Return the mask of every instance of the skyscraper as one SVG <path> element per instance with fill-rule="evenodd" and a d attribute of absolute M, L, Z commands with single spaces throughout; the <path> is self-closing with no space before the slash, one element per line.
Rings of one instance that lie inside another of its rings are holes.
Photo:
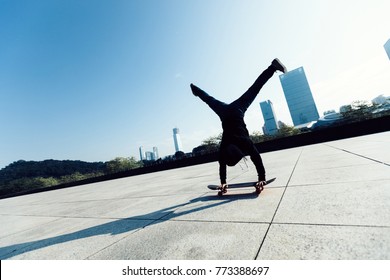
<path fill-rule="evenodd" d="M 158 149 L 157 147 L 153 147 L 153 152 L 149 151 L 147 151 L 145 152 L 143 147 L 142 145 L 139 149 L 140 155 L 140 160 L 143 161 L 143 160 L 150 161 L 154 161 L 158 159 L 159 158 Z"/>
<path fill-rule="evenodd" d="M 158 147 L 157 149 L 157 147 L 153 147 L 153 152 L 154 158 L 155 160 L 159 159 Z"/>
<path fill-rule="evenodd" d="M 145 159 L 145 154 L 143 146 L 140 146 L 139 149 L 140 155 L 140 159 L 141 161 Z"/>
<path fill-rule="evenodd" d="M 273 135 L 277 133 L 279 128 L 278 125 L 276 117 L 274 111 L 272 102 L 270 100 L 266 100 L 268 101 L 260 102 L 260 106 L 264 120 L 265 123 L 264 128 L 264 134 Z"/>
<path fill-rule="evenodd" d="M 390 39 L 385 43 L 384 47 L 387 54 L 390 60 Z"/>
<path fill-rule="evenodd" d="M 307 123 L 312 121 L 316 121 L 319 117 L 318 111 L 309 86 L 303 67 L 293 70 L 279 76 L 283 89 L 285 96 L 293 122 L 294 126 L 296 126 Z"/>
<path fill-rule="evenodd" d="M 174 128 L 173 130 L 173 134 L 175 150 L 176 152 L 181 151 L 182 151 L 182 145 L 179 133 L 179 129 L 178 128 Z"/>

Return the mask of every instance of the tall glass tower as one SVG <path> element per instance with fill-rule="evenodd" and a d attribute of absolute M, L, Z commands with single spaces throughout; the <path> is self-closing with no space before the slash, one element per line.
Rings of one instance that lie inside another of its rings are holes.
<path fill-rule="evenodd" d="M 155 160 L 159 159 L 158 147 L 157 149 L 157 147 L 153 147 L 153 152 L 154 158 Z"/>
<path fill-rule="evenodd" d="M 266 100 L 268 101 L 260 102 L 260 106 L 263 116 L 265 124 L 264 127 L 264 134 L 273 135 L 277 133 L 279 128 L 278 125 L 276 117 L 274 111 L 272 102 L 270 100 Z"/>
<path fill-rule="evenodd" d="M 318 120 L 319 116 L 318 111 L 309 86 L 303 67 L 293 70 L 279 76 L 283 89 L 290 113 L 294 126 L 296 126 L 310 122 Z"/>
<path fill-rule="evenodd" d="M 389 58 L 390 60 L 390 39 L 385 43 L 384 47 Z"/>
<path fill-rule="evenodd" d="M 173 130 L 173 134 L 175 150 L 176 152 L 181 151 L 182 151 L 182 145 L 180 137 L 179 130 L 178 128 L 174 128 Z"/>
<path fill-rule="evenodd" d="M 141 161 L 145 159 L 145 154 L 143 146 L 141 146 L 139 147 L 140 159 Z"/>

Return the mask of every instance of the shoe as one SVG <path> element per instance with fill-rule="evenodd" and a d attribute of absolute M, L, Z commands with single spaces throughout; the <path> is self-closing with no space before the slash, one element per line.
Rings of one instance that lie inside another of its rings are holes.
<path fill-rule="evenodd" d="M 282 64 L 278 58 L 275 58 L 272 62 L 272 66 L 277 70 L 282 72 L 285 73 L 287 72 L 287 68 Z"/>
<path fill-rule="evenodd" d="M 191 83 L 190 85 L 192 92 L 194 96 L 198 96 L 199 94 L 196 92 L 200 89 L 199 88 Z"/>

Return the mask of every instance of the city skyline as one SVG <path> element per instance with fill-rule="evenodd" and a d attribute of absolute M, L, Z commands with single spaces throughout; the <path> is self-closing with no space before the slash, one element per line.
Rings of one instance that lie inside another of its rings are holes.
<path fill-rule="evenodd" d="M 159 154 L 157 146 L 153 147 L 153 152 L 151 151 L 145 151 L 143 146 L 140 146 L 139 149 L 139 153 L 140 161 L 146 160 L 149 161 L 154 161 L 158 159 L 159 159 Z"/>
<path fill-rule="evenodd" d="M 229 103 L 245 92 L 263 70 L 277 57 L 291 70 L 303 65 L 320 114 L 358 100 L 371 100 L 379 95 L 390 96 L 390 62 L 384 46 L 389 39 L 390 3 L 384 0 L 360 1 L 310 0 L 284 1 L 244 0 L 179 1 L 175 0 L 123 1 L 86 0 L 82 1 L 19 0 L 0 2 L 0 127 L 2 131 L 0 142 L 0 169 L 18 160 L 79 160 L 91 162 L 112 160 L 117 157 L 129 157 L 139 155 L 139 147 L 158 147 L 160 157 L 176 153 L 172 143 L 172 127 L 179 126 L 184 152 L 189 152 L 209 137 L 218 135 L 222 131 L 220 121 L 207 106 L 201 106 L 192 94 L 189 86 L 192 82 L 209 91 L 212 96 Z M 256 99 L 256 103 L 271 99 L 278 119 L 291 126 L 292 122 L 277 72 L 265 85 Z M 258 106 L 252 105 L 246 112 L 245 122 L 250 133 L 261 130 L 264 123 Z"/>

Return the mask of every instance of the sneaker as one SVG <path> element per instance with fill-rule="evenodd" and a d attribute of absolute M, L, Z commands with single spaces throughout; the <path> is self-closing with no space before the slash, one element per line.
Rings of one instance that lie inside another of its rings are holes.
<path fill-rule="evenodd" d="M 278 58 L 275 58 L 272 62 L 272 66 L 277 70 L 282 72 L 285 73 L 287 72 L 287 68 L 282 64 Z"/>
<path fill-rule="evenodd" d="M 199 91 L 199 88 L 191 83 L 190 85 L 192 92 L 194 96 L 198 96 L 199 94 L 196 92 Z"/>

